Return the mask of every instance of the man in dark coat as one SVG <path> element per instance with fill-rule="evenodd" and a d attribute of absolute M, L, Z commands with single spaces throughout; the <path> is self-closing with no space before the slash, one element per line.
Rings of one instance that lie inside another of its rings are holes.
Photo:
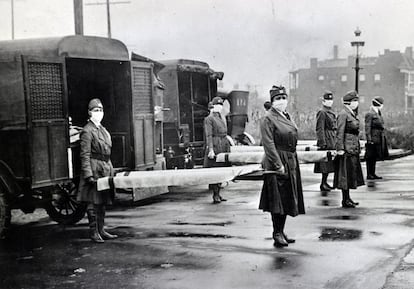
<path fill-rule="evenodd" d="M 343 97 L 344 109 L 338 114 L 337 121 L 336 148 L 337 154 L 335 160 L 335 164 L 334 187 L 338 188 L 342 190 L 342 208 L 353 208 L 359 204 L 351 199 L 349 191 L 351 189 L 355 189 L 359 186 L 364 185 L 364 180 L 360 160 L 360 152 L 359 129 L 360 124 L 357 113 L 359 102 L 359 97 L 356 91 L 350 91 Z"/>
<path fill-rule="evenodd" d="M 376 169 L 376 161 L 380 160 L 384 160 L 389 155 L 388 150 L 386 138 L 384 132 L 384 121 L 381 112 L 383 106 L 384 100 L 382 97 L 377 97 L 372 100 L 372 106 L 370 107 L 370 111 L 366 113 L 365 118 L 366 147 L 366 154 L 365 154 L 367 173 L 367 179 L 382 179 L 382 177 L 376 175 L 375 171 Z"/>
<path fill-rule="evenodd" d="M 204 167 L 208 168 L 222 166 L 224 165 L 220 163 L 216 163 L 216 156 L 217 154 L 230 151 L 230 143 L 227 138 L 227 125 L 224 119 L 222 118 L 221 113 L 223 106 L 223 99 L 220 97 L 214 97 L 212 100 L 212 106 L 213 104 L 212 112 L 205 118 L 204 123 L 204 128 L 206 145 L 204 161 Z M 227 201 L 220 194 L 221 183 L 214 184 L 210 184 L 209 187 L 210 191 L 212 191 L 213 201 L 214 204 L 218 204 L 223 201 Z"/>
<path fill-rule="evenodd" d="M 80 148 L 81 170 L 78 200 L 87 203 L 87 212 L 90 230 L 90 237 L 92 241 L 99 243 L 103 243 L 105 239 L 113 239 L 118 237 L 109 233 L 104 230 L 105 205 L 112 203 L 113 195 L 113 191 L 97 191 L 96 182 L 98 178 L 105 177 L 113 175 L 113 167 L 110 159 L 112 143 L 110 134 L 101 124 L 103 116 L 103 105 L 99 99 L 93 99 L 89 102 L 88 109 L 88 113 L 90 118 L 82 131 L 80 137 Z"/>
<path fill-rule="evenodd" d="M 286 111 L 287 103 L 287 95 L 284 87 L 273 86 L 270 91 L 270 95 L 272 106 L 261 120 L 260 127 L 262 138 L 262 143 L 265 154 L 262 163 L 264 171 L 264 180 L 260 200 L 259 209 L 271 213 L 273 225 L 273 232 L 274 246 L 279 247 L 288 246 L 288 243 L 292 243 L 296 241 L 287 237 L 284 230 L 287 215 L 294 217 L 305 212 L 300 171 L 299 164 L 296 152 L 296 148 L 298 137 L 297 128 L 290 116 Z"/>
<path fill-rule="evenodd" d="M 324 93 L 322 101 L 322 108 L 317 114 L 316 128 L 317 140 L 317 145 L 320 150 L 334 150 L 336 141 L 336 115 L 332 109 L 333 99 L 333 93 L 328 91 Z M 320 188 L 321 191 L 329 191 L 334 188 L 327 183 L 328 177 L 330 173 L 334 172 L 334 165 L 332 160 L 325 162 L 321 162 L 315 163 L 314 169 L 314 173 L 322 173 L 322 178 Z"/>

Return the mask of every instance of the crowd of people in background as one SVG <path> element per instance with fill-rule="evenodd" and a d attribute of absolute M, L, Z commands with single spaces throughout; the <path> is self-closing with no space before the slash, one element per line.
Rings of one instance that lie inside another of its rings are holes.
<path fill-rule="evenodd" d="M 270 91 L 270 100 L 264 103 L 264 115 L 259 120 L 261 144 L 264 150 L 264 157 L 262 162 L 263 172 L 263 185 L 260 197 L 259 209 L 270 213 L 273 225 L 273 238 L 275 247 L 284 247 L 296 241 L 286 235 L 285 228 L 287 216 L 293 217 L 305 213 L 300 170 L 296 149 L 299 137 L 298 128 L 291 116 L 287 111 L 289 98 L 284 86 L 273 86 Z M 357 91 L 351 91 L 341 97 L 343 105 L 337 116 L 333 107 L 334 94 L 327 90 L 321 97 L 321 107 L 316 114 L 316 146 L 320 150 L 333 152 L 335 158 L 315 163 L 314 168 L 314 173 L 321 174 L 321 182 L 319 187 L 322 192 L 328 192 L 334 189 L 340 189 L 342 193 L 342 200 L 341 204 L 343 208 L 354 208 L 360 204 L 353 200 L 349 191 L 365 184 L 361 163 L 360 121 L 358 113 L 359 97 Z M 372 106 L 365 116 L 365 132 L 366 136 L 365 155 L 368 180 L 382 179 L 376 173 L 375 167 L 378 160 L 384 160 L 388 155 L 387 141 L 384 132 L 384 122 L 381 112 L 385 100 L 379 96 L 372 100 Z M 204 121 L 206 141 L 205 167 L 212 167 L 216 166 L 214 159 L 216 154 L 229 151 L 229 145 L 225 137 L 226 133 L 226 123 L 220 115 L 223 100 L 217 96 L 212 102 L 210 115 Z M 212 192 L 213 203 L 217 204 L 225 200 L 220 195 L 220 184 L 212 184 L 208 186 Z M 334 174 L 332 186 L 328 182 L 328 176 Z"/>
<path fill-rule="evenodd" d="M 265 114 L 260 120 L 261 144 L 264 150 L 262 165 L 263 171 L 263 184 L 260 197 L 259 209 L 270 213 L 273 225 L 273 238 L 275 247 L 285 247 L 296 241 L 288 237 L 285 231 L 287 216 L 295 217 L 300 214 L 305 214 L 305 209 L 300 169 L 296 148 L 299 137 L 297 126 L 287 110 L 289 98 L 284 86 L 273 86 L 270 91 L 270 100 L 264 103 Z M 361 151 L 360 138 L 360 122 L 358 114 L 359 97 L 357 92 L 351 91 L 342 97 L 343 106 L 337 116 L 332 108 L 334 96 L 332 92 L 326 91 L 321 98 L 322 107 L 316 114 L 316 145 L 319 150 L 334 151 L 334 159 L 315 163 L 314 173 L 321 173 L 320 190 L 326 192 L 336 188 L 342 191 L 342 208 L 353 208 L 360 204 L 350 198 L 350 190 L 365 184 L 360 160 Z M 112 142 L 110 134 L 101 124 L 103 116 L 103 105 L 99 99 L 93 99 L 89 102 L 88 111 L 90 118 L 80 134 L 81 179 L 79 187 L 78 200 L 86 203 L 89 223 L 91 240 L 100 244 L 106 239 L 113 239 L 118 237 L 104 230 L 105 206 L 113 202 L 113 192 L 109 190 L 98 193 L 96 189 L 96 179 L 114 174 L 110 158 Z M 372 106 L 365 116 L 367 180 L 382 179 L 376 173 L 376 162 L 388 156 L 387 141 L 384 132 L 384 122 L 381 111 L 385 100 L 379 96 L 372 100 Z M 204 119 L 205 149 L 204 167 L 210 168 L 224 165 L 215 162 L 216 154 L 230 151 L 230 143 L 227 137 L 227 124 L 221 113 L 223 106 L 223 99 L 215 96 L 209 104 L 210 114 Z M 220 195 L 221 183 L 209 184 L 214 205 L 227 200 Z M 330 173 L 334 173 L 333 184 L 327 182 Z"/>
<path fill-rule="evenodd" d="M 263 181 L 263 186 L 261 194 L 259 208 L 266 212 L 270 212 L 273 225 L 273 238 L 275 247 L 284 247 L 296 240 L 288 238 L 284 230 L 287 215 L 294 217 L 305 213 L 299 165 L 296 152 L 296 148 L 298 137 L 298 129 L 287 110 L 288 96 L 284 87 L 274 85 L 270 91 L 270 101 L 264 102 L 265 115 L 260 122 L 261 141 L 265 154 L 262 165 L 264 170 Z M 320 191 L 327 192 L 336 189 L 342 190 L 342 200 L 341 204 L 343 208 L 354 208 L 360 204 L 350 197 L 350 190 L 365 185 L 361 164 L 360 120 L 358 115 L 359 97 L 357 91 L 351 91 L 342 97 L 343 106 L 337 116 L 332 108 L 334 96 L 332 92 L 326 91 L 321 98 L 322 107 L 316 114 L 316 145 L 319 150 L 334 151 L 335 158 L 315 163 L 314 173 L 321 173 Z M 372 100 L 370 111 L 365 114 L 365 127 L 366 141 L 364 157 L 367 163 L 367 180 L 382 179 L 376 173 L 375 167 L 378 160 L 384 160 L 388 155 L 388 148 L 384 130 L 384 122 L 381 112 L 384 101 L 382 97 L 377 97 Z M 328 182 L 329 173 L 334 174 L 332 187 Z"/>

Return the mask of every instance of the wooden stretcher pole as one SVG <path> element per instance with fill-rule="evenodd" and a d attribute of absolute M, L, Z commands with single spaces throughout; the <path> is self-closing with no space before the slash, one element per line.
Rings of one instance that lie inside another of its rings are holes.
<path fill-rule="evenodd" d="M 261 163 L 264 155 L 264 151 L 253 151 L 249 152 L 238 152 L 222 153 L 218 154 L 216 158 L 216 162 L 220 162 L 221 163 L 225 162 L 241 164 L 257 164 Z M 336 152 L 337 151 L 297 151 L 298 159 L 300 163 L 306 163 L 325 162 L 332 159 Z"/>

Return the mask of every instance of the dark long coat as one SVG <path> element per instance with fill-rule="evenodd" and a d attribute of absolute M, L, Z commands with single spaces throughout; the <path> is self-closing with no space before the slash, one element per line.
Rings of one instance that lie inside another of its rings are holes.
<path fill-rule="evenodd" d="M 284 214 L 292 216 L 305 213 L 302 185 L 299 164 L 296 152 L 296 148 L 298 137 L 297 128 L 295 124 L 273 108 L 271 108 L 261 120 L 260 128 L 262 137 L 262 143 L 265 154 L 262 163 L 264 171 L 264 181 L 260 199 L 259 209 L 276 214 Z M 278 175 L 274 172 L 282 167 L 283 165 L 286 171 L 286 175 Z"/>
<path fill-rule="evenodd" d="M 216 163 L 215 159 L 208 159 L 208 153 L 210 148 L 213 148 L 215 154 L 217 154 L 230 151 L 230 144 L 227 138 L 227 125 L 225 121 L 221 116 L 220 113 L 213 112 L 204 119 L 205 147 L 204 167 L 214 167 L 226 165 L 227 164 Z"/>
<path fill-rule="evenodd" d="M 389 156 L 386 138 L 384 132 L 384 121 L 380 111 L 376 112 L 372 107 L 370 111 L 365 114 L 365 131 L 367 143 L 366 144 L 366 151 L 365 158 L 368 159 L 383 160 Z"/>
<path fill-rule="evenodd" d="M 110 157 L 112 144 L 111 137 L 109 133 L 103 126 L 97 127 L 93 122 L 89 120 L 82 130 L 80 137 L 80 149 L 81 171 L 78 196 L 78 200 L 94 204 L 112 204 L 112 193 L 109 191 L 97 191 L 96 184 L 90 184 L 85 181 L 88 177 L 92 177 L 96 180 L 101 177 L 112 176 L 113 174 L 113 167 L 109 157 Z"/>
<path fill-rule="evenodd" d="M 337 121 L 336 148 L 337 151 L 344 150 L 345 154 L 341 156 L 337 155 L 335 159 L 335 164 L 334 187 L 341 189 L 355 189 L 359 186 L 364 185 L 364 180 L 360 160 L 360 150 L 361 152 L 359 137 L 359 130 L 360 122 L 356 114 L 346 107 L 338 114 Z"/>
<path fill-rule="evenodd" d="M 336 139 L 336 131 L 337 127 L 336 122 L 336 116 L 332 109 L 327 107 L 323 106 L 321 110 L 317 114 L 316 129 L 317 141 L 317 145 L 320 149 L 325 150 L 331 150 L 335 149 Z M 315 163 L 314 170 L 315 173 L 329 173 L 334 172 L 334 166 L 333 161 L 323 162 Z"/>

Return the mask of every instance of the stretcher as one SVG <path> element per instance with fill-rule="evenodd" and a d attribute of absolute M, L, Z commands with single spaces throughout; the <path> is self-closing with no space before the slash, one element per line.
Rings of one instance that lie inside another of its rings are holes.
<path fill-rule="evenodd" d="M 227 167 L 192 169 L 165 170 L 159 171 L 141 171 L 123 172 L 119 173 L 114 177 L 109 177 L 99 178 L 97 181 L 97 187 L 98 191 L 106 190 L 112 188 L 126 189 L 135 188 L 146 188 L 164 186 L 192 186 L 197 185 L 219 183 L 231 181 L 238 177 L 262 170 L 261 165 L 259 164 L 251 164 L 247 165 Z"/>
<path fill-rule="evenodd" d="M 243 164 L 238 166 L 210 168 L 190 169 L 185 169 L 154 171 L 137 171 L 117 173 L 115 177 L 106 177 L 98 179 L 97 184 L 98 191 L 106 190 L 112 188 L 126 189 L 137 188 L 152 188 L 164 186 L 190 186 L 217 183 L 221 183 L 236 180 L 261 180 L 263 172 L 260 164 L 264 154 L 263 147 L 257 146 L 236 146 L 231 148 L 231 152 L 218 154 L 216 158 L 216 162 L 221 163 Z M 311 163 L 328 161 L 334 158 L 336 151 L 310 151 L 302 150 L 297 152 L 298 159 L 300 163 Z M 397 155 L 401 154 L 402 150 L 392 150 L 392 155 Z"/>
<path fill-rule="evenodd" d="M 262 152 L 264 151 L 262 146 L 230 146 L 230 152 L 232 153 L 251 152 Z M 296 151 L 317 151 L 320 149 L 315 145 L 303 144 L 298 144 L 296 147 Z"/>
<path fill-rule="evenodd" d="M 264 155 L 263 147 L 256 147 L 258 148 L 262 148 L 261 151 L 254 151 L 234 152 L 232 151 L 228 153 L 222 153 L 218 154 L 216 158 L 216 162 L 222 163 L 227 162 L 227 163 L 250 164 L 257 164 L 261 163 Z M 331 151 L 297 151 L 298 159 L 300 163 L 306 163 L 325 162 L 332 159 L 336 153 L 336 151 Z"/>

